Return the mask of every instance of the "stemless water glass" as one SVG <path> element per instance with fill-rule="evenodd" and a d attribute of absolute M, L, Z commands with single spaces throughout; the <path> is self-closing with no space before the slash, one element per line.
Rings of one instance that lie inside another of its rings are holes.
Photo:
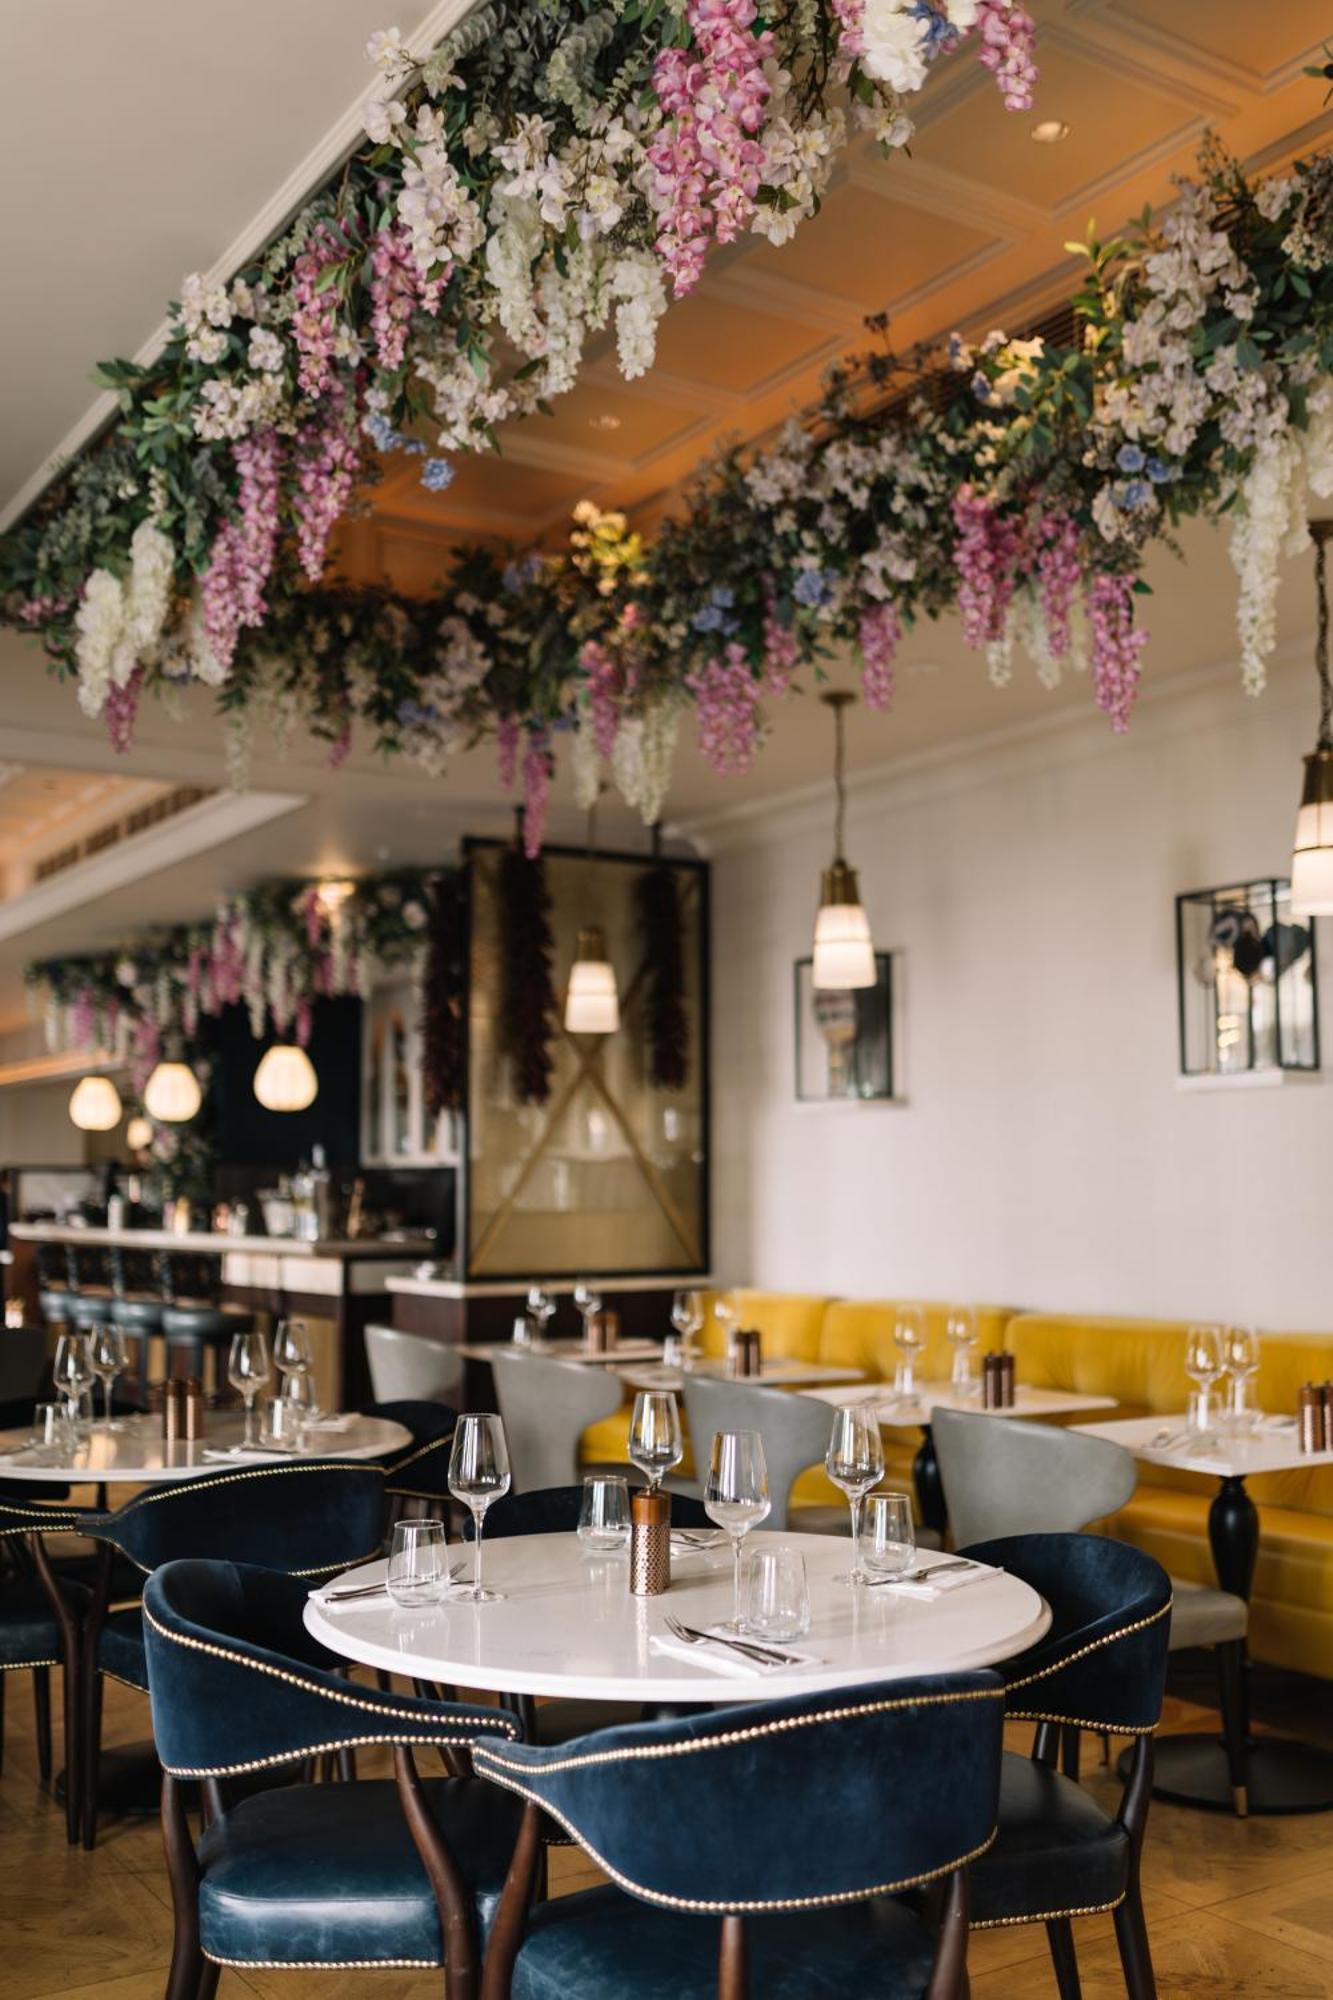
<path fill-rule="evenodd" d="M 753 1431 L 727 1431 L 714 1434 L 703 1498 L 707 1515 L 731 1539 L 733 1558 L 733 1615 L 730 1628 L 738 1632 L 742 1629 L 741 1560 L 743 1540 L 750 1529 L 766 1518 L 771 1508 L 765 1457 L 761 1435 Z"/>
<path fill-rule="evenodd" d="M 547 1325 L 556 1312 L 556 1303 L 549 1293 L 541 1286 L 535 1285 L 529 1288 L 526 1299 L 526 1312 L 536 1325 L 538 1340 L 545 1340 Z"/>
<path fill-rule="evenodd" d="M 1199 1431 L 1207 1431 L 1209 1424 L 1212 1386 L 1224 1371 L 1224 1359 L 1221 1328 L 1216 1325 L 1193 1325 L 1188 1329 L 1185 1358 L 1186 1372 L 1196 1384 L 1199 1392 L 1197 1410 Z"/>
<path fill-rule="evenodd" d="M 117 1377 L 125 1369 L 127 1361 L 126 1341 L 122 1329 L 108 1322 L 93 1329 L 87 1339 L 87 1358 L 92 1372 L 102 1384 L 104 1395 L 104 1430 L 109 1433 L 112 1429 L 112 1407 L 113 1385 Z"/>
<path fill-rule="evenodd" d="M 971 1356 L 978 1343 L 977 1317 L 974 1307 L 954 1304 L 949 1310 L 946 1322 L 946 1338 L 953 1351 L 951 1371 L 951 1386 L 956 1395 L 967 1397 L 975 1392 Z"/>
<path fill-rule="evenodd" d="M 900 1357 L 897 1368 L 895 1386 L 897 1393 L 904 1401 L 911 1402 L 916 1396 L 916 1361 L 925 1344 L 925 1310 L 919 1305 L 905 1305 L 898 1308 L 893 1335 Z"/>
<path fill-rule="evenodd" d="M 67 1333 L 59 1336 L 53 1360 L 53 1381 L 55 1388 L 65 1397 L 71 1430 L 77 1430 L 82 1396 L 94 1379 L 84 1338 L 79 1334 Z"/>
<path fill-rule="evenodd" d="M 591 1553 L 610 1553 L 624 1548 L 628 1543 L 630 1528 L 628 1485 L 624 1478 L 616 1475 L 594 1474 L 585 1477 L 577 1533 L 582 1546 Z"/>
<path fill-rule="evenodd" d="M 600 1287 L 591 1280 L 580 1279 L 575 1286 L 573 1295 L 574 1303 L 582 1319 L 584 1347 L 590 1346 L 590 1322 L 602 1309 L 603 1299 Z"/>
<path fill-rule="evenodd" d="M 780 1544 L 775 1547 L 752 1550 L 743 1565 L 741 1622 L 744 1633 L 766 1640 L 785 1642 L 801 1637 L 809 1630 L 812 1615 L 804 1559 L 799 1551 Z"/>
<path fill-rule="evenodd" d="M 456 1500 L 467 1506 L 473 1516 L 475 1557 L 473 1583 L 466 1595 L 475 1603 L 497 1601 L 502 1594 L 482 1587 L 482 1540 L 485 1514 L 492 1503 L 508 1492 L 511 1482 L 510 1462 L 501 1416 L 493 1413 L 469 1413 L 459 1417 L 453 1438 L 448 1475 L 449 1491 Z"/>
<path fill-rule="evenodd" d="M 639 1391 L 636 1395 L 630 1427 L 628 1450 L 631 1461 L 646 1475 L 650 1492 L 658 1488 L 663 1478 L 683 1458 L 683 1438 L 679 1410 L 675 1394 L 669 1391 Z"/>
<path fill-rule="evenodd" d="M 66 1405 L 60 1402 L 39 1403 L 35 1406 L 33 1444 L 57 1458 L 63 1458 L 72 1451 L 75 1441 Z"/>
<path fill-rule="evenodd" d="M 860 1547 L 862 1497 L 879 1482 L 884 1472 L 883 1444 L 874 1407 L 852 1405 L 835 1411 L 825 1464 L 829 1479 L 847 1495 L 851 1517 L 853 1552 L 850 1580 L 855 1585 L 863 1581 Z"/>
<path fill-rule="evenodd" d="M 702 1295 L 696 1289 L 681 1289 L 674 1292 L 671 1309 L 671 1323 L 680 1341 L 680 1366 L 688 1368 L 693 1356 L 694 1344 L 703 1327 L 704 1319 Z"/>
<path fill-rule="evenodd" d="M 256 1329 L 235 1334 L 231 1343 L 228 1362 L 228 1381 L 242 1395 L 245 1405 L 243 1444 L 251 1447 L 254 1443 L 254 1408 L 256 1397 L 269 1380 L 271 1372 L 267 1339 L 261 1331 Z"/>
<path fill-rule="evenodd" d="M 1260 1343 L 1255 1330 L 1248 1327 L 1233 1326 L 1226 1329 L 1223 1339 L 1223 1359 L 1231 1381 L 1227 1420 L 1238 1433 L 1250 1430 L 1257 1424 L 1259 1412 L 1251 1403 L 1249 1384 L 1258 1369 L 1260 1361 Z"/>
<path fill-rule="evenodd" d="M 448 1585 L 448 1550 L 445 1523 L 437 1518 L 402 1519 L 394 1526 L 386 1577 L 386 1587 L 392 1602 L 404 1609 L 427 1606 L 441 1602 Z"/>
<path fill-rule="evenodd" d="M 912 1569 L 916 1558 L 915 1533 L 910 1496 L 900 1492 L 873 1492 L 867 1497 L 862 1546 L 864 1568 L 871 1578 L 886 1578 L 904 1575 Z"/>
<path fill-rule="evenodd" d="M 514 1317 L 511 1328 L 511 1345 L 521 1349 L 530 1349 L 534 1343 L 533 1321 L 525 1314 Z"/>

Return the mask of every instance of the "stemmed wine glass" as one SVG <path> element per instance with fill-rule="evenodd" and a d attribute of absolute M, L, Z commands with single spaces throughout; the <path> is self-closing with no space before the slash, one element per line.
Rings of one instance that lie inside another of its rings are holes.
<path fill-rule="evenodd" d="M 883 1445 L 877 1418 L 873 1406 L 851 1405 L 835 1411 L 825 1463 L 828 1478 L 848 1496 L 851 1517 L 853 1552 L 850 1581 L 856 1585 L 864 1581 L 860 1551 L 860 1529 L 863 1498 L 884 1475 Z"/>
<path fill-rule="evenodd" d="M 1258 1370 L 1260 1359 L 1260 1342 L 1253 1328 L 1234 1326 L 1228 1328 L 1223 1337 L 1223 1356 L 1226 1369 L 1231 1378 L 1229 1417 L 1237 1432 L 1251 1429 L 1257 1420 L 1258 1412 L 1252 1407 L 1249 1397 L 1249 1382 Z"/>
<path fill-rule="evenodd" d="M 1188 1329 L 1185 1358 L 1185 1370 L 1198 1387 L 1197 1427 L 1200 1432 L 1208 1432 L 1212 1386 L 1225 1370 L 1221 1328 L 1216 1325 L 1193 1325 Z"/>
<path fill-rule="evenodd" d="M 744 1536 L 770 1513 L 771 1505 L 762 1435 L 753 1431 L 725 1431 L 714 1434 L 703 1500 L 708 1517 L 730 1537 L 733 1557 L 733 1614 L 729 1629 L 736 1632 L 742 1631 L 741 1588 L 741 1559 Z"/>
<path fill-rule="evenodd" d="M 715 1295 L 713 1303 L 713 1317 L 721 1333 L 724 1356 L 730 1357 L 732 1337 L 736 1327 L 737 1311 L 734 1295 L 729 1291 L 720 1291 Z"/>
<path fill-rule="evenodd" d="M 501 1417 L 493 1413 L 469 1413 L 459 1417 L 454 1433 L 448 1472 L 448 1488 L 455 1500 L 467 1506 L 473 1516 L 475 1553 L 474 1576 L 470 1590 L 462 1593 L 475 1603 L 498 1601 L 502 1594 L 482 1587 L 482 1539 L 485 1514 L 490 1505 L 510 1491 L 511 1475 L 507 1444 Z"/>
<path fill-rule="evenodd" d="M 231 1342 L 228 1363 L 228 1381 L 245 1399 L 245 1415 L 243 1447 L 252 1447 L 254 1443 L 254 1408 L 256 1397 L 270 1378 L 270 1360 L 267 1340 L 263 1332 L 255 1329 L 236 1333 Z"/>
<path fill-rule="evenodd" d="M 66 1400 L 71 1431 L 77 1429 L 82 1396 L 94 1379 L 84 1338 L 74 1332 L 59 1336 L 53 1361 L 53 1384 Z"/>
<path fill-rule="evenodd" d="M 901 1357 L 897 1371 L 896 1392 L 905 1403 L 914 1401 L 916 1394 L 916 1361 L 925 1344 L 925 1320 L 924 1309 L 918 1305 L 899 1306 L 894 1329 L 894 1341 Z"/>
<path fill-rule="evenodd" d="M 575 1286 L 573 1295 L 574 1303 L 583 1321 L 583 1344 L 586 1349 L 590 1344 L 590 1322 L 602 1309 L 603 1299 L 600 1287 L 592 1280 L 580 1279 Z"/>
<path fill-rule="evenodd" d="M 119 1327 L 109 1322 L 92 1328 L 87 1341 L 87 1358 L 91 1371 L 103 1385 L 105 1406 L 103 1428 L 108 1435 L 112 1430 L 112 1402 L 114 1381 L 126 1366 L 127 1354 L 124 1331 Z"/>
<path fill-rule="evenodd" d="M 978 1342 L 977 1316 L 974 1308 L 966 1305 L 954 1305 L 949 1310 L 946 1322 L 946 1338 L 953 1351 L 951 1371 L 951 1386 L 957 1396 L 966 1397 L 973 1394 L 975 1386 L 972 1370 L 971 1355 Z"/>
<path fill-rule="evenodd" d="M 630 1459 L 646 1476 L 650 1493 L 656 1491 L 666 1473 L 681 1461 L 683 1454 L 683 1437 L 678 1405 L 674 1393 L 667 1391 L 640 1391 L 636 1395 L 631 1422 L 628 1447 Z"/>
<path fill-rule="evenodd" d="M 671 1323 L 681 1340 L 681 1356 L 683 1366 L 688 1369 L 693 1358 L 694 1342 L 705 1323 L 701 1295 L 695 1289 L 681 1289 L 672 1294 Z"/>
<path fill-rule="evenodd" d="M 534 1285 L 528 1289 L 526 1300 L 526 1310 L 529 1316 L 536 1324 L 538 1342 L 544 1342 L 548 1323 L 557 1311 L 555 1301 L 545 1289 L 538 1285 Z"/>
<path fill-rule="evenodd" d="M 319 1413 L 314 1391 L 313 1375 L 313 1347 L 307 1322 L 302 1318 L 284 1318 L 277 1321 L 273 1343 L 273 1365 L 282 1377 L 279 1393 L 283 1399 L 299 1406 L 307 1422 L 312 1421 Z"/>

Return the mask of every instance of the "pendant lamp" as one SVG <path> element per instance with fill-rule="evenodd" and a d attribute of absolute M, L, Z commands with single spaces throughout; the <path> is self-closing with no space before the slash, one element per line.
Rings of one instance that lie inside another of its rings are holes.
<path fill-rule="evenodd" d="M 146 1150 L 153 1144 L 153 1127 L 150 1119 L 138 1114 L 130 1120 L 126 1129 L 126 1143 L 129 1149 L 136 1152 Z"/>
<path fill-rule="evenodd" d="M 617 1032 L 620 1025 L 619 999 L 614 967 L 610 961 L 604 932 L 600 925 L 592 923 L 580 928 L 567 990 L 564 1013 L 564 1026 L 569 1033 L 605 1035 Z M 587 859 L 590 865 L 594 857 L 596 834 L 596 806 L 595 801 L 588 815 Z"/>
<path fill-rule="evenodd" d="M 833 861 L 822 875 L 820 904 L 814 933 L 812 983 L 815 990 L 841 991 L 873 987 L 878 977 L 869 923 L 860 900 L 857 873 L 843 857 L 845 811 L 844 740 L 844 713 L 856 698 L 849 690 L 829 690 L 821 698 L 833 713 L 835 729 L 834 785 L 836 802 Z"/>
<path fill-rule="evenodd" d="M 1320 688 L 1320 722 L 1315 750 L 1306 756 L 1304 782 L 1298 815 L 1291 872 L 1291 908 L 1293 916 L 1333 915 L 1333 684 L 1330 680 L 1328 649 L 1329 619 L 1326 583 L 1326 544 L 1333 535 L 1333 519 L 1310 523 L 1316 551 L 1315 566 L 1318 616 L 1315 661 Z"/>
<path fill-rule="evenodd" d="M 107 1076 L 91 1075 L 81 1079 L 74 1088 L 69 1103 L 69 1117 L 76 1128 L 86 1131 L 110 1131 L 119 1124 L 122 1114 L 122 1103 L 115 1085 Z"/>
<path fill-rule="evenodd" d="M 202 1101 L 202 1092 L 198 1079 L 190 1066 L 177 1057 L 159 1062 L 147 1080 L 143 1095 L 145 1108 L 152 1118 L 162 1123 L 185 1124 L 197 1114 Z"/>
<path fill-rule="evenodd" d="M 263 1107 L 276 1113 L 295 1113 L 307 1109 L 314 1101 L 318 1092 L 318 1078 L 309 1056 L 300 1045 L 279 1043 L 272 1046 L 265 1052 L 258 1065 L 253 1082 L 255 1096 Z"/>

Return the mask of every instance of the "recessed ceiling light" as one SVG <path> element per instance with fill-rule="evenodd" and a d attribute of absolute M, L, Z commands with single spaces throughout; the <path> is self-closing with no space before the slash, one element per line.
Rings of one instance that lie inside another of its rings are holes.
<path fill-rule="evenodd" d="M 1057 119 L 1047 119 L 1039 122 L 1032 127 L 1030 135 L 1033 141 L 1043 144 L 1055 144 L 1068 137 L 1071 129 L 1068 123 Z"/>
<path fill-rule="evenodd" d="M 595 430 L 606 432 L 615 431 L 622 427 L 622 420 L 619 416 L 609 412 L 604 412 L 589 418 L 589 426 Z"/>

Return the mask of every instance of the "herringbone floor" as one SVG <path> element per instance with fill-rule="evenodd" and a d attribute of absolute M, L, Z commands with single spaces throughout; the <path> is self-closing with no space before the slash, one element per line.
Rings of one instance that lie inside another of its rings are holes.
<path fill-rule="evenodd" d="M 1146 1872 L 1148 1916 L 1160 1993 L 1204 2000 L 1333 2000 L 1333 1815 L 1247 1822 L 1157 1805 L 1152 1808 Z M 62 1814 L 38 1785 L 27 1676 L 9 1677 L 4 1773 L 0 1781 L 0 2000 L 161 2000 L 170 1953 L 170 1900 L 155 1821 L 108 1822 L 93 1854 L 66 1848 Z M 442 2000 L 438 1976 L 393 1972 L 222 1974 L 222 2000 Z M 976 2000 L 1033 2000 L 1056 1993 L 1042 1931 L 1017 1928 L 974 1936 L 970 1962 Z M 1108 1919 L 1088 1919 L 1075 1926 L 1086 2000 L 1124 2000 Z M 107 1743 L 135 1741 L 147 1735 L 147 1704 L 113 1685 L 107 1703 Z M 1281 1689 L 1283 1719 L 1312 1733 L 1323 1715 L 1325 1740 L 1333 1739 L 1326 1688 Z M 551 1887 L 558 1892 L 596 1878 L 581 1855 L 558 1854 Z M 1169 1701 L 1168 1727 L 1198 1727 L 1202 1712 L 1179 1693 Z M 1103 1797 L 1114 1798 L 1113 1781 L 1097 1770 L 1088 1781 Z"/>

